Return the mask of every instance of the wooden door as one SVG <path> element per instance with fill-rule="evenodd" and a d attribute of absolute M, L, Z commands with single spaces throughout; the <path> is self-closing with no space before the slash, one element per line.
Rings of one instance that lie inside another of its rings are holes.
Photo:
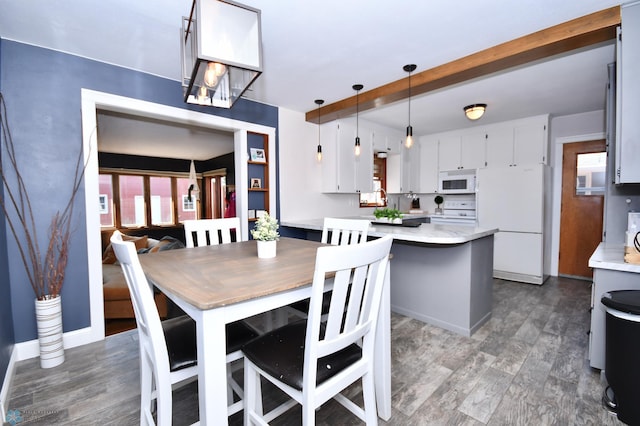
<path fill-rule="evenodd" d="M 577 167 L 578 154 L 605 152 L 605 140 L 564 144 L 563 151 L 562 184 L 560 230 L 559 265 L 559 274 L 564 276 L 592 278 L 592 271 L 588 266 L 588 260 L 602 239 L 604 195 L 578 195 L 576 189 L 578 180 Z"/>

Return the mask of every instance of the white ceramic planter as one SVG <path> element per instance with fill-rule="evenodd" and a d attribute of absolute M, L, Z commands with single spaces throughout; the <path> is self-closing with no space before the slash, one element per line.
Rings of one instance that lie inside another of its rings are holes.
<path fill-rule="evenodd" d="M 49 299 L 35 301 L 36 318 L 40 351 L 40 362 L 42 368 L 51 368 L 59 365 L 64 362 L 63 329 L 62 324 L 61 301 L 61 296 L 57 296 Z"/>
<path fill-rule="evenodd" d="M 257 249 L 259 258 L 272 258 L 276 256 L 277 240 L 271 241 L 257 241 Z"/>

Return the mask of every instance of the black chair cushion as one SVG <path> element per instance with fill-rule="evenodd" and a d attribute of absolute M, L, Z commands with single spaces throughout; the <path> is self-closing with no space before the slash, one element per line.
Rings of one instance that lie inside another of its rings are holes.
<path fill-rule="evenodd" d="M 240 350 L 244 344 L 260 335 L 242 321 L 237 321 L 226 325 L 226 334 L 227 354 Z"/>
<path fill-rule="evenodd" d="M 174 371 L 192 366 L 197 364 L 197 351 L 196 324 L 189 316 L 185 315 L 179 317 L 166 320 L 162 322 L 163 329 L 169 358 L 170 370 Z M 242 321 L 238 321 L 226 325 L 226 341 L 227 353 L 231 353 L 241 349 L 242 345 L 259 335 Z"/>
<path fill-rule="evenodd" d="M 169 360 L 170 367 L 170 371 L 174 371 L 192 366 L 197 364 L 196 329 L 195 323 L 188 315 L 186 315 L 162 321 L 162 325 L 165 337 Z"/>
<path fill-rule="evenodd" d="M 257 366 L 269 374 L 290 386 L 299 390 L 302 390 L 304 353 L 306 329 L 306 319 L 288 324 L 263 335 L 247 343 L 243 348 L 244 355 Z M 318 360 L 317 377 L 316 383 L 320 384 L 343 370 L 358 360 L 362 357 L 361 349 L 357 344 L 353 344 L 340 351 Z"/>
<path fill-rule="evenodd" d="M 308 313 L 310 305 L 310 299 L 304 299 L 293 303 L 289 306 L 300 312 Z M 322 316 L 328 314 L 330 308 L 331 296 L 331 291 L 329 291 L 324 293 L 323 298 L 321 312 Z"/>

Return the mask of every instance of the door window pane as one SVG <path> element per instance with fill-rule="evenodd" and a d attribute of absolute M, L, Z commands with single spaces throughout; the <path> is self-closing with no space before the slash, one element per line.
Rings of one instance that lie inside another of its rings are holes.
<path fill-rule="evenodd" d="M 198 219 L 197 210 L 198 203 L 193 192 L 191 194 L 191 198 L 189 198 L 189 190 L 190 184 L 188 178 L 176 178 L 178 198 L 180 202 L 178 206 L 178 221 L 181 222 L 185 220 Z"/>
<path fill-rule="evenodd" d="M 577 154 L 576 195 L 603 195 L 605 187 L 606 163 L 606 152 L 600 152 L 598 153 Z"/>
<path fill-rule="evenodd" d="M 171 178 L 167 177 L 150 177 L 151 214 L 151 219 L 152 225 L 164 225 L 173 224 L 172 202 L 171 189 Z"/>
<path fill-rule="evenodd" d="M 138 227 L 146 225 L 146 219 L 144 204 L 144 188 L 142 176 L 137 176 L 119 175 L 120 206 L 121 224 L 125 227 Z"/>
<path fill-rule="evenodd" d="M 99 210 L 100 214 L 100 223 L 101 227 L 114 227 L 113 202 L 113 196 L 112 175 L 108 174 L 99 174 L 99 198 L 100 206 Z"/>

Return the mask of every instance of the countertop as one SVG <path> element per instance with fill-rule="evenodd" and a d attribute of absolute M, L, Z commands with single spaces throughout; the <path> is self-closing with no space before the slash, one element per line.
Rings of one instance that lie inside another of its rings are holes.
<path fill-rule="evenodd" d="M 495 234 L 499 230 L 496 228 L 484 228 L 461 225 L 424 223 L 417 227 L 407 227 L 384 225 L 372 225 L 368 234 L 369 236 L 380 237 L 387 235 L 391 235 L 395 240 L 415 242 L 431 244 L 457 244 L 464 243 Z M 324 220 L 323 218 L 316 218 L 312 219 L 287 221 L 281 221 L 281 226 L 313 230 L 322 231 Z M 405 215 L 404 218 L 409 218 L 424 217 L 427 215 Z M 367 217 L 355 216 L 346 218 L 350 219 L 368 219 Z"/>
<path fill-rule="evenodd" d="M 605 242 L 601 242 L 592 255 L 589 260 L 589 267 L 621 271 L 625 272 L 640 273 L 640 265 L 637 265 L 624 262 L 624 244 L 610 244 Z"/>

